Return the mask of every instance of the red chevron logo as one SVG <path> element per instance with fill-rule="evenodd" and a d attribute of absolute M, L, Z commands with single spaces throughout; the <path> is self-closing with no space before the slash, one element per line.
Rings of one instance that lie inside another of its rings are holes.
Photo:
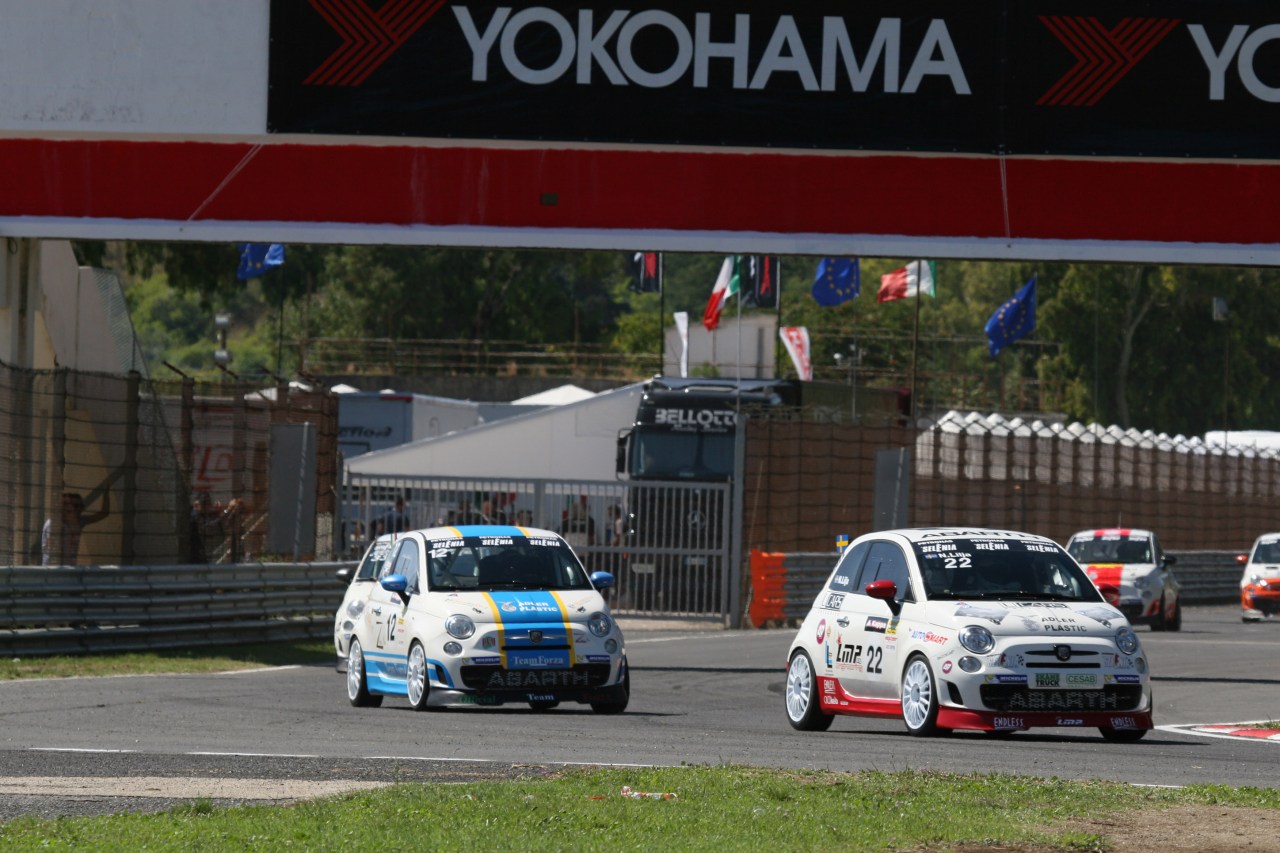
<path fill-rule="evenodd" d="M 439 10 L 446 0 L 391 0 L 375 12 L 365 0 L 309 0 L 310 4 L 342 38 L 342 44 L 302 82 L 307 85 L 359 86 Z"/>
<path fill-rule="evenodd" d="M 1124 18 L 1111 30 L 1105 29 L 1095 17 L 1040 16 L 1040 20 L 1076 58 L 1076 64 L 1036 101 L 1036 105 L 1079 106 L 1093 106 L 1126 75 L 1162 40 L 1180 23 L 1180 19 L 1140 18 Z"/>

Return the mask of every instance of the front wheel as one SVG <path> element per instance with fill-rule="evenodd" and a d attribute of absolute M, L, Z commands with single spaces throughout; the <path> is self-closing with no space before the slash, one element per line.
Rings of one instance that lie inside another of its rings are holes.
<path fill-rule="evenodd" d="M 359 640 L 353 637 L 350 644 L 347 661 L 347 692 L 349 700 L 354 707 L 378 707 L 382 704 L 383 696 L 369 693 L 364 656 Z"/>
<path fill-rule="evenodd" d="M 1167 627 L 1165 604 L 1165 599 L 1162 594 L 1157 610 L 1150 623 L 1152 631 L 1165 631 Z"/>
<path fill-rule="evenodd" d="M 1147 729 L 1117 729 L 1106 727 L 1100 727 L 1099 731 L 1102 737 L 1108 742 L 1121 743 L 1135 742 L 1141 740 L 1147 733 Z"/>
<path fill-rule="evenodd" d="M 608 715 L 620 714 L 625 711 L 629 702 L 630 682 L 630 674 L 628 670 L 621 685 L 613 688 L 614 694 L 612 699 L 603 701 L 591 702 L 590 706 L 594 713 Z"/>
<path fill-rule="evenodd" d="M 1167 630 L 1176 632 L 1181 630 L 1182 624 L 1182 611 L 1179 596 L 1174 602 L 1172 615 L 1168 619 L 1166 626 Z"/>
<path fill-rule="evenodd" d="M 826 731 L 831 725 L 835 716 L 826 714 L 821 711 L 817 690 L 816 679 L 811 661 L 807 653 L 801 650 L 794 655 L 788 668 L 785 698 L 788 721 L 793 728 L 803 731 Z"/>
<path fill-rule="evenodd" d="M 939 708 L 939 702 L 936 682 L 928 662 L 919 654 L 909 660 L 902 676 L 901 695 L 902 714 L 908 732 L 915 736 L 929 736 L 942 732 L 936 724 Z"/>
<path fill-rule="evenodd" d="M 407 674 L 407 694 L 410 705 L 415 711 L 424 711 L 428 708 L 429 687 L 425 651 L 422 645 L 415 640 L 412 644 L 408 655 Z"/>

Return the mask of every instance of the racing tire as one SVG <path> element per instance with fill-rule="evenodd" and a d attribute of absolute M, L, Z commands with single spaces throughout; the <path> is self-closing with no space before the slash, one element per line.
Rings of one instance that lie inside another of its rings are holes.
<path fill-rule="evenodd" d="M 1114 743 L 1127 743 L 1136 742 L 1142 739 L 1147 733 L 1148 729 L 1115 729 L 1107 727 L 1100 727 L 1099 731 L 1104 740 Z"/>
<path fill-rule="evenodd" d="M 1181 631 L 1183 614 L 1182 611 L 1180 597 L 1175 599 L 1173 607 L 1173 615 L 1166 621 L 1166 630 L 1176 632 Z"/>
<path fill-rule="evenodd" d="M 407 695 L 411 708 L 416 711 L 427 711 L 430 689 L 425 651 L 421 643 L 415 640 L 411 645 L 408 656 L 406 678 Z"/>
<path fill-rule="evenodd" d="M 1165 601 L 1163 593 L 1155 615 L 1151 618 L 1150 627 L 1153 632 L 1166 630 L 1167 626 L 1165 608 Z"/>
<path fill-rule="evenodd" d="M 560 702 L 557 700 L 539 700 L 537 701 L 531 701 L 528 703 L 531 709 L 539 712 L 552 710 L 559 706 Z"/>
<path fill-rule="evenodd" d="M 622 714 L 626 709 L 629 701 L 630 683 L 630 674 L 628 670 L 621 685 L 612 688 L 614 694 L 612 700 L 594 701 L 589 704 L 595 714 L 609 715 Z"/>
<path fill-rule="evenodd" d="M 1255 624 L 1260 622 L 1262 620 L 1258 617 L 1242 616 L 1242 624 Z"/>
<path fill-rule="evenodd" d="M 937 682 L 927 661 L 922 655 L 916 654 L 909 659 L 902 673 L 901 694 L 902 717 L 909 734 L 922 737 L 945 733 L 948 731 L 937 726 L 937 719 L 940 707 Z"/>
<path fill-rule="evenodd" d="M 802 731 L 824 731 L 829 729 L 835 717 L 821 711 L 814 668 L 808 654 L 802 650 L 797 650 L 788 667 L 785 689 L 785 704 L 788 721 L 793 728 Z"/>
<path fill-rule="evenodd" d="M 369 692 L 363 650 L 358 639 L 352 637 L 347 659 L 347 693 L 350 703 L 355 707 L 380 707 L 384 696 Z"/>

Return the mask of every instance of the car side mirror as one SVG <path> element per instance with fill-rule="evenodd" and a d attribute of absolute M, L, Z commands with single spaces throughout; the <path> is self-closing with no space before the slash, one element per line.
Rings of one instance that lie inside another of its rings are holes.
<path fill-rule="evenodd" d="M 1167 566 L 1170 565 L 1176 564 L 1177 558 L 1171 555 L 1165 554 L 1162 558 L 1163 565 Z"/>
<path fill-rule="evenodd" d="M 379 582 L 383 589 L 397 594 L 403 602 L 408 603 L 409 597 L 407 592 L 408 584 L 408 580 L 404 575 L 392 573 L 381 578 Z"/>
<path fill-rule="evenodd" d="M 615 577 L 612 573 L 605 571 L 595 571 L 590 576 L 590 580 L 597 590 L 605 589 L 613 586 L 616 581 Z"/>
<path fill-rule="evenodd" d="M 897 588 L 895 582 L 888 580 L 878 580 L 868 583 L 865 587 L 865 592 L 869 597 L 884 601 L 889 605 L 892 611 L 896 614 L 901 610 L 901 604 L 897 600 Z"/>
<path fill-rule="evenodd" d="M 353 568 L 348 566 L 339 569 L 335 572 L 335 576 L 338 583 L 344 586 L 346 586 L 350 584 Z"/>
<path fill-rule="evenodd" d="M 1238 554 L 1235 558 L 1236 563 L 1240 565 L 1246 565 L 1248 562 L 1248 554 Z"/>

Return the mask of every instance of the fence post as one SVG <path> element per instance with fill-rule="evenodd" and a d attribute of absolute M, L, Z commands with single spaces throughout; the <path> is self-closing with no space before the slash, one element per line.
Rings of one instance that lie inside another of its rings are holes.
<path fill-rule="evenodd" d="M 122 531 L 121 560 L 124 565 L 132 565 L 136 558 L 136 511 L 138 452 L 140 421 L 139 417 L 141 376 L 139 371 L 133 370 L 128 373 L 126 387 L 126 428 L 123 467 Z"/>

